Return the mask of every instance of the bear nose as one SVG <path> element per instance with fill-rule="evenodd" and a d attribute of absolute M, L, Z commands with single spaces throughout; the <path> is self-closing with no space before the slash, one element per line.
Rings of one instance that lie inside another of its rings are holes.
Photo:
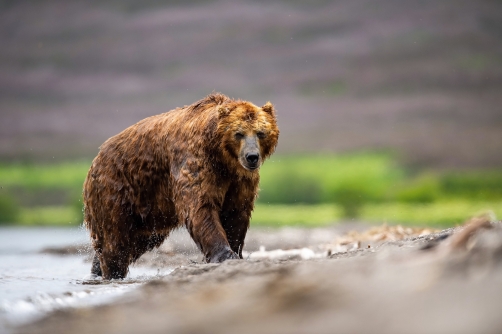
<path fill-rule="evenodd" d="M 246 154 L 246 159 L 248 163 L 253 164 L 253 165 L 257 163 L 259 159 L 259 155 L 256 153 L 250 153 Z"/>

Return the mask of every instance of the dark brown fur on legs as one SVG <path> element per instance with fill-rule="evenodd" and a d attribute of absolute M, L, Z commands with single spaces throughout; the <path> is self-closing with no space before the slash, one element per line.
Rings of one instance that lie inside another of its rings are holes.
<path fill-rule="evenodd" d="M 129 238 L 130 245 L 122 245 L 122 247 L 106 251 L 100 255 L 96 252 L 93 259 L 91 270 L 91 274 L 98 276 L 109 277 L 114 279 L 123 278 L 127 275 L 129 265 L 137 260 L 142 255 L 146 252 L 160 246 L 167 236 L 154 233 L 150 235 L 134 235 Z"/>
<path fill-rule="evenodd" d="M 242 259 L 242 250 L 244 245 L 244 241 L 249 225 L 250 215 L 253 208 L 253 201 L 246 201 L 246 197 L 240 195 L 247 193 L 246 192 L 240 193 L 241 189 L 238 184 L 231 184 L 225 198 L 224 205 L 220 213 L 220 219 L 222 226 L 225 231 L 230 248 Z"/>
<path fill-rule="evenodd" d="M 96 252 L 93 258 L 91 270 L 91 274 L 97 276 L 102 276 L 101 266 L 98 254 Z"/>
<path fill-rule="evenodd" d="M 119 248 L 112 250 L 105 250 L 101 255 L 100 259 L 101 267 L 103 278 L 110 279 L 120 279 L 125 278 L 128 272 L 129 258 L 128 249 L 124 248 Z"/>
<path fill-rule="evenodd" d="M 125 277 L 129 265 L 140 257 L 143 253 L 160 245 L 172 229 L 184 225 L 208 262 L 221 262 L 227 259 L 242 258 L 242 249 L 258 189 L 259 177 L 258 171 L 263 161 L 271 155 L 276 147 L 279 134 L 274 107 L 269 103 L 260 108 L 249 102 L 231 99 L 221 94 L 212 94 L 191 105 L 145 119 L 106 141 L 91 166 L 84 184 L 85 223 L 90 231 L 97 256 L 93 260 L 92 273 L 97 275 L 101 273 L 105 279 Z"/>

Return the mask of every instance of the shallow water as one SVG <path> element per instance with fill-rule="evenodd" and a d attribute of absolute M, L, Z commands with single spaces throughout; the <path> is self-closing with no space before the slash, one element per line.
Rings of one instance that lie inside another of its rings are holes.
<path fill-rule="evenodd" d="M 105 284 L 93 285 L 81 284 L 84 280 L 89 278 L 90 266 L 89 258 L 90 250 L 83 247 L 82 251 L 75 255 L 57 255 L 40 252 L 46 248 L 61 248 L 88 244 L 89 238 L 87 232 L 81 228 L 30 228 L 4 227 L 0 230 L 0 332 L 7 332 L 14 326 L 34 320 L 54 310 L 70 307 L 76 307 L 101 304 L 111 302 L 136 288 L 148 280 L 170 274 L 171 268 L 160 270 L 142 267 L 131 267 L 128 277 L 124 280 Z"/>

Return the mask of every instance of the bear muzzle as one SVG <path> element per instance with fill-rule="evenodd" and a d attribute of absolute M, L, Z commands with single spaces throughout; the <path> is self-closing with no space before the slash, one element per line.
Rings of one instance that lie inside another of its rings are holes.
<path fill-rule="evenodd" d="M 239 158 L 240 163 L 246 170 L 251 171 L 257 170 L 260 166 L 262 161 L 260 151 L 260 146 L 258 138 L 255 136 L 246 136 L 244 141 Z"/>

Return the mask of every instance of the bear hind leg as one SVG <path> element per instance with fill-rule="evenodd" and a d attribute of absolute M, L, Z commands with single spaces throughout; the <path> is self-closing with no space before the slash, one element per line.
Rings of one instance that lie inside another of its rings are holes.
<path fill-rule="evenodd" d="M 129 259 L 130 255 L 128 251 L 124 249 L 125 250 L 113 250 L 115 251 L 104 250 L 100 258 L 102 275 L 103 279 L 122 279 L 126 277 L 128 272 L 129 263 L 130 263 Z"/>
<path fill-rule="evenodd" d="M 91 274 L 97 276 L 102 276 L 101 264 L 97 253 L 96 252 L 93 258 L 91 269 Z"/>

